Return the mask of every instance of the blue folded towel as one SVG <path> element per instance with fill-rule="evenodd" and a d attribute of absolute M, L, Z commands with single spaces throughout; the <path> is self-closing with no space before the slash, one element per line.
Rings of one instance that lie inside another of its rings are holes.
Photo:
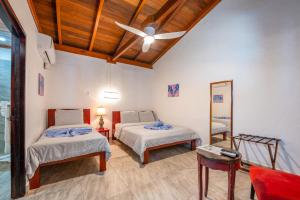
<path fill-rule="evenodd" d="M 91 132 L 92 132 L 92 128 L 86 127 L 80 127 L 76 128 L 64 128 L 56 129 L 46 130 L 45 133 L 46 137 L 54 137 L 52 138 L 59 137 L 72 137 L 74 136 L 87 134 Z"/>
<path fill-rule="evenodd" d="M 156 121 L 153 125 L 155 127 L 165 126 L 163 125 L 165 124 L 161 121 L 160 120 Z"/>
<path fill-rule="evenodd" d="M 145 125 L 144 127 L 145 129 L 154 130 L 168 130 L 174 127 L 171 126 L 173 125 L 165 124 L 159 120 L 157 121 L 153 124 L 149 125 Z"/>
<path fill-rule="evenodd" d="M 62 129 L 57 129 L 47 130 L 45 131 L 45 135 L 48 137 L 69 137 L 69 129 L 67 128 L 60 128 Z"/>
<path fill-rule="evenodd" d="M 86 127 L 79 127 L 77 128 L 73 128 L 70 130 L 70 134 L 71 136 L 82 135 L 92 132 L 92 128 Z"/>

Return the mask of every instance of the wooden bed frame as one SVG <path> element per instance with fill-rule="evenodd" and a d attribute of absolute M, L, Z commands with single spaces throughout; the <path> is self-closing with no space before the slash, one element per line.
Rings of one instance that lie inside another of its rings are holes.
<path fill-rule="evenodd" d="M 212 133 L 212 136 L 221 135 L 223 136 L 223 141 L 227 140 L 227 131 L 223 131 L 225 132 Z"/>
<path fill-rule="evenodd" d="M 143 164 L 145 164 L 149 163 L 150 154 L 150 150 L 151 151 L 164 148 L 181 144 L 185 144 L 187 143 L 191 144 L 191 149 L 192 151 L 196 149 L 196 141 L 195 139 L 193 140 L 188 140 L 171 143 L 161 145 L 147 148 L 144 152 L 144 159 Z M 115 126 L 116 124 L 121 122 L 120 111 L 113 111 L 112 114 L 112 138 L 115 139 L 116 139 L 114 136 L 115 130 Z"/>
<path fill-rule="evenodd" d="M 31 189 L 35 189 L 40 187 L 40 168 L 46 166 L 59 164 L 73 161 L 78 160 L 85 158 L 97 156 L 99 156 L 100 161 L 99 162 L 99 170 L 100 172 L 104 172 L 106 169 L 106 157 L 105 152 L 97 152 L 95 153 L 88 154 L 57 161 L 56 161 L 40 164 L 38 168 L 36 170 L 33 177 L 29 180 L 29 188 Z M 48 109 L 48 121 L 47 126 L 49 127 L 55 125 L 55 113 L 56 109 Z M 85 123 L 90 124 L 90 109 L 83 109 L 84 124 Z M 65 110 L 76 110 L 74 109 L 62 109 Z"/>

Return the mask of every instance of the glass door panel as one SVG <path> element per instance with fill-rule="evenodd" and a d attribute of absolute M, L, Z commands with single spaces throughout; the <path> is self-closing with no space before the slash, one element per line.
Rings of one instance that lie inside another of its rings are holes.
<path fill-rule="evenodd" d="M 11 103 L 10 99 L 11 95 L 11 34 L 0 18 L 0 200 L 6 200 L 11 199 L 11 178 L 10 165 L 11 161 L 10 156 L 10 108 Z"/>

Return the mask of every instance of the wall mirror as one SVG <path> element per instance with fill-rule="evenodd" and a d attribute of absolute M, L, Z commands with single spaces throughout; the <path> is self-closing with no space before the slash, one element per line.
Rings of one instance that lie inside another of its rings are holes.
<path fill-rule="evenodd" d="M 215 82 L 210 84 L 210 144 L 224 148 L 232 148 L 232 137 L 233 133 L 232 129 L 233 121 L 233 80 L 229 81 L 225 81 Z"/>

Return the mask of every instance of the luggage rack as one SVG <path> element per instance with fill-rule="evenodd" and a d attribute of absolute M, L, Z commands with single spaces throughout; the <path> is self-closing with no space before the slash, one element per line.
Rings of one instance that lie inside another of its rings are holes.
<path fill-rule="evenodd" d="M 241 141 L 251 142 L 253 143 L 267 145 L 270 158 L 272 166 L 272 169 L 275 169 L 275 165 L 277 156 L 278 144 L 280 140 L 281 139 L 266 137 L 248 134 L 239 134 L 238 136 L 234 136 L 232 141 L 236 150 L 238 151 L 240 146 Z M 274 152 L 272 151 L 272 147 L 274 148 Z M 237 145 L 236 140 L 238 140 L 238 144 Z M 248 163 L 243 163 L 246 164 Z"/>

